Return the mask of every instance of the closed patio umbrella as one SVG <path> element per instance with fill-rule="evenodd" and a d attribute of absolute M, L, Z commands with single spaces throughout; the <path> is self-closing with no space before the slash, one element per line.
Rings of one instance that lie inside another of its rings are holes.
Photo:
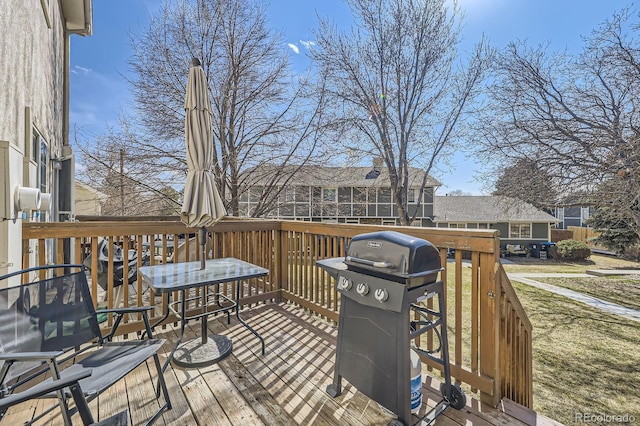
<path fill-rule="evenodd" d="M 184 108 L 186 113 L 185 122 L 186 157 L 188 168 L 188 172 L 184 190 L 183 203 L 181 210 L 181 221 L 189 227 L 197 227 L 201 228 L 200 242 L 202 246 L 202 270 L 205 266 L 206 227 L 214 224 L 224 216 L 226 211 L 211 171 L 213 164 L 213 149 L 212 112 L 209 97 L 207 79 L 199 60 L 194 57 L 189 71 Z"/>
<path fill-rule="evenodd" d="M 211 170 L 213 163 L 213 144 L 212 111 L 209 97 L 207 79 L 199 60 L 194 58 L 191 63 L 187 84 L 185 102 L 185 135 L 188 172 L 184 190 L 181 212 L 181 220 L 187 227 L 200 227 L 200 242 L 202 246 L 201 269 L 204 270 L 206 265 L 206 251 L 207 227 L 214 224 L 224 216 L 225 209 Z M 231 353 L 233 343 L 224 335 L 208 335 L 205 316 L 201 321 L 201 339 L 194 339 L 177 347 L 174 360 L 176 365 L 184 367 L 200 367 L 216 362 Z M 207 309 L 208 290 L 201 293 L 203 309 Z"/>

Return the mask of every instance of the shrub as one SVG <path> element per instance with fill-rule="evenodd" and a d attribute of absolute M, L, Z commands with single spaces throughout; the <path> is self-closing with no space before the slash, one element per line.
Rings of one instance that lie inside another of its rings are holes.
<path fill-rule="evenodd" d="M 636 244 L 633 245 L 628 247 L 624 248 L 623 258 L 626 259 L 634 261 L 640 261 L 640 245 Z"/>
<path fill-rule="evenodd" d="M 589 257 L 591 253 L 589 246 L 584 242 L 572 239 L 567 239 L 569 240 L 564 240 L 557 243 L 557 249 L 558 257 L 562 259 L 569 260 L 583 260 Z"/>

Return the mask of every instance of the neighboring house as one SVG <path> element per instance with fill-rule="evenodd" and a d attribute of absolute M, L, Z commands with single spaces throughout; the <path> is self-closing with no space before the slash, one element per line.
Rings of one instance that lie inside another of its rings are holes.
<path fill-rule="evenodd" d="M 500 231 L 502 248 L 509 244 L 528 246 L 533 243 L 551 241 L 551 227 L 559 221 L 553 216 L 548 214 L 528 203 L 516 199 L 503 196 L 436 196 L 435 201 L 435 212 L 434 223 L 441 228 L 496 229 Z"/>
<path fill-rule="evenodd" d="M 554 210 L 554 214 L 558 221 L 557 228 L 562 229 L 568 229 L 569 226 L 584 227 L 588 226 L 586 222 L 594 211 L 593 207 L 585 207 L 577 205 L 575 206 L 570 206 L 556 207 Z"/>
<path fill-rule="evenodd" d="M 374 163 L 373 167 L 335 167 L 305 166 L 299 169 L 286 187 L 276 187 L 280 192 L 278 200 L 266 216 L 283 219 L 361 224 L 398 225 L 397 214 L 387 173 L 380 163 Z M 557 223 L 557 219 L 528 203 L 502 196 L 434 196 L 436 189 L 442 184 L 429 177 L 420 208 L 416 203 L 423 171 L 411 168 L 410 181 L 415 183 L 410 186 L 408 196 L 410 213 L 419 212 L 412 225 L 426 227 L 484 229 L 496 229 L 500 231 L 502 246 L 509 244 L 529 246 L 531 244 L 551 241 L 551 227 Z M 248 216 L 259 203 L 265 192 L 265 188 L 276 174 L 278 169 L 266 169 L 262 166 L 259 176 L 256 170 L 244 178 L 247 187 L 240 199 L 240 216 Z M 296 168 L 292 166 L 284 170 L 283 176 L 289 176 Z"/>
<path fill-rule="evenodd" d="M 265 216 L 287 219 L 341 223 L 388 225 L 397 225 L 397 209 L 394 204 L 388 174 L 379 162 L 369 167 L 339 167 L 305 166 L 299 169 L 291 166 L 284 169 L 284 176 L 297 170 L 294 176 L 282 191 L 273 208 Z M 432 226 L 434 189 L 441 184 L 434 179 L 428 178 L 427 185 L 422 196 L 422 204 L 418 206 L 419 187 L 425 171 L 418 169 L 410 169 L 408 200 L 410 214 L 418 213 L 414 222 L 416 226 Z M 255 170 L 244 177 L 248 190 L 244 191 L 239 200 L 240 216 L 248 216 L 256 208 L 277 169 L 267 170 L 262 166 L 259 171 Z"/>
<path fill-rule="evenodd" d="M 75 181 L 75 214 L 77 215 L 98 216 L 102 214 L 102 205 L 107 201 L 108 197 L 107 195 L 89 186 L 78 181 Z"/>
<path fill-rule="evenodd" d="M 35 220 L 48 221 L 66 220 L 73 216 L 74 159 L 69 143 L 69 72 L 70 38 L 72 34 L 90 35 L 92 23 L 92 0 L 6 0 L 0 8 L 0 25 L 3 33 L 0 39 L 0 148 L 0 213 L 2 217 L 0 224 L 0 275 L 19 269 L 22 263 L 23 248 L 36 257 L 38 247 L 22 248 L 22 222 Z M 53 247 L 48 247 L 45 257 L 54 260 Z"/>

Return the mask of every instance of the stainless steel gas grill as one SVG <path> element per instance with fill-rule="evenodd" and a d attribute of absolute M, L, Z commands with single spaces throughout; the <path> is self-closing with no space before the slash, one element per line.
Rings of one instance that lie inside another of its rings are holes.
<path fill-rule="evenodd" d="M 438 249 L 428 241 L 392 231 L 383 231 L 354 236 L 349 244 L 346 257 L 328 259 L 316 262 L 336 279 L 336 286 L 341 295 L 340 316 L 333 383 L 326 390 L 333 398 L 341 394 L 341 380 L 345 379 L 363 393 L 399 417 L 393 424 L 428 424 L 449 406 L 459 409 L 466 405 L 466 397 L 458 385 L 451 382 L 446 325 L 446 307 L 442 281 L 436 281 L 442 268 Z M 410 355 L 412 339 L 432 330 L 440 340 L 439 347 L 432 351 L 413 349 L 443 366 L 444 382 L 441 388 L 443 400 L 415 423 L 411 411 Z M 438 311 L 428 309 L 418 303 L 436 295 L 438 299 Z M 419 314 L 420 320 L 412 321 L 409 314 L 413 311 Z"/>

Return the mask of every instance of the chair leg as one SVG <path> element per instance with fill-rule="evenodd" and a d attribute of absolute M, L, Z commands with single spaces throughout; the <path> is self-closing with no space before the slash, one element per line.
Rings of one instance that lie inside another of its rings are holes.
<path fill-rule="evenodd" d="M 83 425 L 90 425 L 94 423 L 94 420 L 91 413 L 83 392 L 78 383 L 73 384 L 69 388 L 75 403 L 78 412 L 82 420 Z"/>
<path fill-rule="evenodd" d="M 156 413 L 146 424 L 147 426 L 152 424 L 158 418 L 159 418 L 163 411 L 172 409 L 168 390 L 166 384 L 164 376 L 162 367 L 158 355 L 154 353 L 153 357 L 156 368 L 158 375 L 158 382 L 156 392 L 156 398 L 160 398 L 160 392 L 162 391 L 165 401 L 165 403 Z"/>

